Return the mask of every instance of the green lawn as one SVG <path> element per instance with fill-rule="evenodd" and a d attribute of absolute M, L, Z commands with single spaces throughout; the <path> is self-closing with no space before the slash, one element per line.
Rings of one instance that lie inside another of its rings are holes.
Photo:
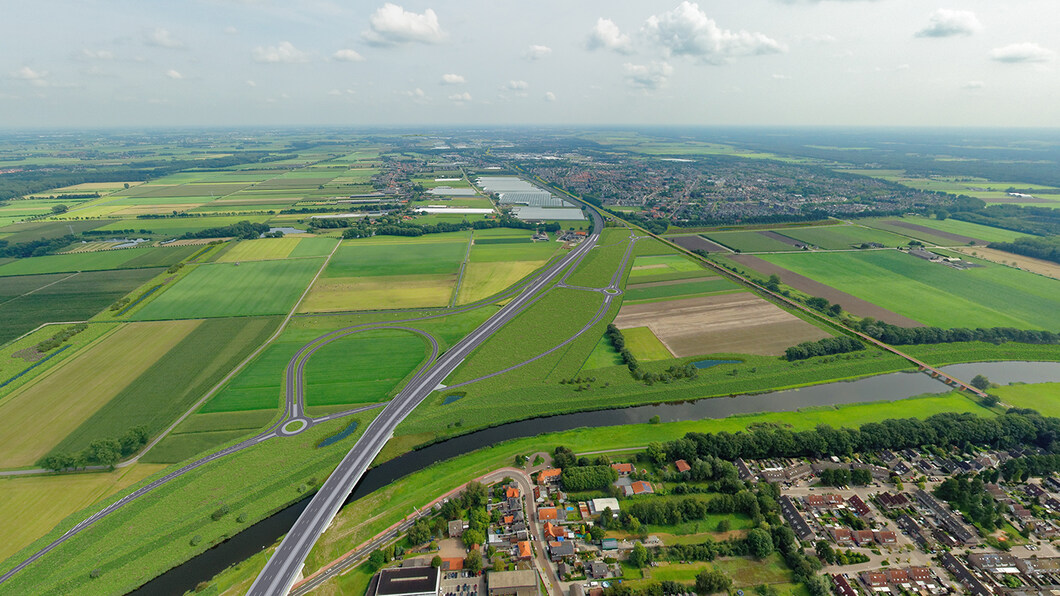
<path fill-rule="evenodd" d="M 669 351 L 648 327 L 635 327 L 637 328 L 624 329 L 622 332 L 625 338 L 627 348 L 633 353 L 637 360 L 650 361 L 671 359 L 673 356 Z"/>
<path fill-rule="evenodd" d="M 600 338 L 599 342 L 583 365 L 583 370 L 590 370 L 614 366 L 622 365 L 623 361 L 620 355 L 614 348 L 609 339 L 605 336 Z"/>
<path fill-rule="evenodd" d="M 998 395 L 1005 404 L 1016 407 L 1033 409 L 1045 416 L 1054 417 L 1060 416 L 1060 383 L 1042 383 L 1038 384 L 1016 384 L 992 388 L 990 392 Z"/>
<path fill-rule="evenodd" d="M 396 275 L 453 274 L 458 272 L 467 250 L 467 239 L 466 234 L 461 240 L 438 242 L 430 236 L 425 237 L 418 242 L 394 243 L 363 243 L 359 240 L 345 240 L 333 257 L 324 273 L 325 277 L 355 277 Z"/>
<path fill-rule="evenodd" d="M 314 257 L 327 256 L 335 246 L 337 240 L 329 238 L 302 238 L 298 244 L 291 252 L 288 256 L 289 258 L 304 257 Z"/>
<path fill-rule="evenodd" d="M 283 314 L 289 310 L 308 285 L 322 264 L 322 259 L 311 258 L 274 261 L 263 261 L 238 264 L 219 263 L 199 265 L 184 278 L 148 303 L 131 317 L 136 320 L 149 320 Z"/>
<path fill-rule="evenodd" d="M 1057 298 L 1060 294 L 1060 281 L 1001 266 L 983 262 L 984 266 L 963 271 L 925 261 L 899 251 L 872 251 L 868 252 L 802 253 L 763 256 L 766 260 L 926 324 L 945 327 L 977 327 L 1006 326 L 1022 328 L 1060 330 L 1060 311 L 1057 307 Z"/>
<path fill-rule="evenodd" d="M 83 271 L 98 271 L 114 269 L 124 269 L 169 266 L 191 255 L 199 247 L 185 246 L 183 247 L 144 247 L 81 253 L 48 255 L 15 260 L 0 267 L 0 276 L 41 274 Z"/>
<path fill-rule="evenodd" d="M 726 279 L 718 277 L 700 280 L 695 278 L 686 282 L 666 285 L 650 286 L 646 287 L 635 285 L 628 286 L 624 296 L 626 301 L 653 300 L 698 295 L 742 289 L 740 287 Z"/>

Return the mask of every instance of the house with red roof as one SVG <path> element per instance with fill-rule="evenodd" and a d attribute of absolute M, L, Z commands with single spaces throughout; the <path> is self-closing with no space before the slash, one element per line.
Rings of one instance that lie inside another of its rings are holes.
<path fill-rule="evenodd" d="M 682 473 L 690 471 L 690 465 L 684 459 L 680 459 L 675 461 L 675 465 L 678 472 Z"/>

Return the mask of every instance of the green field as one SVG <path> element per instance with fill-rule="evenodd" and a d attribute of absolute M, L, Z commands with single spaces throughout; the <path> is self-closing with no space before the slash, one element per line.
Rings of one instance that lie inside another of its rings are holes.
<path fill-rule="evenodd" d="M 76 325 L 51 325 L 45 326 L 19 339 L 0 346 L 0 398 L 9 394 L 76 355 L 83 349 L 114 329 L 116 325 L 104 323 L 94 323 L 56 347 L 42 354 L 35 349 L 37 345 L 50 339 L 60 333 L 72 329 Z"/>
<path fill-rule="evenodd" d="M 990 392 L 999 396 L 1004 404 L 1009 406 L 1036 410 L 1044 416 L 1053 417 L 1060 417 L 1060 383 L 1042 383 L 1038 384 L 1015 384 L 992 388 Z"/>
<path fill-rule="evenodd" d="M 739 252 L 782 252 L 799 250 L 794 246 L 766 236 L 755 231 L 733 231 L 729 232 L 711 232 L 702 234 L 703 237 Z"/>
<path fill-rule="evenodd" d="M 514 261 L 544 261 L 549 259 L 563 246 L 556 242 L 529 242 L 507 243 L 488 242 L 480 244 L 477 239 L 471 250 L 469 263 L 509 262 Z M 491 238 L 487 240 L 497 240 L 500 238 Z"/>
<path fill-rule="evenodd" d="M 324 276 L 341 278 L 398 275 L 457 274 L 467 250 L 467 234 L 458 239 L 437 240 L 432 236 L 420 238 L 418 242 L 375 242 L 365 239 L 343 241 L 324 272 Z"/>
<path fill-rule="evenodd" d="M 220 216 L 184 217 L 142 220 L 123 220 L 102 226 L 98 229 L 102 230 L 145 229 L 156 235 L 173 237 L 210 228 L 227 226 L 243 221 L 249 221 L 253 223 L 262 223 L 268 220 L 271 216 L 267 215 L 240 215 L 236 216 Z M 151 204 L 151 199 L 128 199 L 128 204 Z M 173 199 L 154 199 L 162 203 L 173 202 Z"/>
<path fill-rule="evenodd" d="M 152 437 L 161 431 L 196 402 L 214 385 L 269 337 L 279 323 L 278 318 L 258 317 L 204 320 L 177 344 L 160 357 L 150 368 L 146 369 L 56 446 L 55 452 L 79 452 L 95 439 L 120 436 L 134 426 L 144 426 Z"/>
<path fill-rule="evenodd" d="M 624 296 L 627 301 L 637 301 L 654 300 L 714 293 L 737 290 L 742 288 L 724 278 L 716 277 L 715 278 L 701 279 L 694 278 L 682 283 L 669 283 L 665 285 L 632 285 L 628 286 Z"/>
<path fill-rule="evenodd" d="M 581 263 L 570 276 L 567 281 L 572 285 L 584 287 L 601 288 L 609 285 L 627 249 L 629 236 L 627 230 L 615 228 L 605 228 L 596 247 L 590 250 Z"/>
<path fill-rule="evenodd" d="M 322 265 L 322 258 L 250 262 L 236 265 L 223 263 L 199 265 L 184 278 L 149 302 L 131 317 L 136 320 L 149 320 L 283 314 L 290 310 Z"/>
<path fill-rule="evenodd" d="M 241 240 L 235 243 L 221 256 L 216 260 L 220 262 L 232 262 L 285 259 L 300 243 L 300 239 L 284 237 L 285 238 L 266 238 L 250 240 Z"/>
<path fill-rule="evenodd" d="M 671 359 L 673 356 L 669 351 L 648 327 L 635 327 L 637 328 L 624 329 L 622 332 L 625 338 L 627 348 L 636 356 L 637 360 L 650 361 Z"/>
<path fill-rule="evenodd" d="M 15 260 L 0 267 L 0 276 L 44 274 L 52 273 L 159 267 L 165 267 L 178 262 L 194 253 L 200 247 L 190 246 L 180 247 L 143 247 L 93 252 L 49 255 Z"/>
<path fill-rule="evenodd" d="M 916 217 L 907 217 L 902 220 L 909 223 L 939 230 L 945 232 L 977 238 L 991 242 L 1008 242 L 1028 235 L 1018 232 L 949 218 L 942 221 L 935 219 Z M 916 235 L 915 231 L 910 231 L 910 235 Z"/>
<path fill-rule="evenodd" d="M 423 338 L 406 331 L 384 329 L 357 333 L 323 347 L 314 354 L 306 368 L 306 407 L 362 404 L 385 401 L 389 398 L 400 382 L 421 365 L 429 354 Z"/>
<path fill-rule="evenodd" d="M 0 330 L 0 344 L 7 342 L 47 322 L 79 321 L 88 319 L 150 279 L 162 270 L 156 269 L 134 269 L 114 271 L 88 272 L 76 274 L 53 274 L 0 278 L 0 316 L 3 320 Z M 6 370 L 6 366 L 0 365 L 0 370 Z"/>
<path fill-rule="evenodd" d="M 603 368 L 622 365 L 623 359 L 606 336 L 603 336 L 584 363 L 582 370 L 586 371 Z"/>
<path fill-rule="evenodd" d="M 901 245 L 908 244 L 909 239 L 886 231 L 858 225 L 835 225 L 831 226 L 798 228 L 787 228 L 776 231 L 783 235 L 823 249 L 834 250 L 850 249 L 864 243 L 878 243 L 891 248 L 895 248 Z"/>
<path fill-rule="evenodd" d="M 928 262 L 898 251 L 872 251 L 868 252 L 802 253 L 763 256 L 770 262 L 929 325 L 948 327 L 978 327 L 1007 326 L 1028 329 L 1060 330 L 1060 309 L 1056 309 L 1056 298 L 1060 293 L 1060 281 L 989 263 L 981 267 L 960 271 L 941 264 Z"/>

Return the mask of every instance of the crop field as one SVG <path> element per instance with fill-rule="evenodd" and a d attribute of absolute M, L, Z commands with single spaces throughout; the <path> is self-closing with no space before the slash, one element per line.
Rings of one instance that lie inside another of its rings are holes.
<path fill-rule="evenodd" d="M 4 232 L 12 235 L 4 238 L 13 244 L 37 240 L 43 238 L 48 239 L 57 238 L 71 233 L 75 234 L 105 226 L 113 220 L 94 220 L 92 221 L 65 221 L 61 222 L 49 221 L 38 221 L 15 224 L 4 228 Z"/>
<path fill-rule="evenodd" d="M 629 274 L 628 283 L 637 284 L 670 281 L 705 277 L 711 275 L 701 264 L 697 263 L 682 255 L 676 254 L 660 255 L 637 256 L 633 259 L 632 268 Z"/>
<path fill-rule="evenodd" d="M 602 288 L 608 285 L 619 266 L 628 246 L 628 234 L 625 230 L 610 228 L 604 230 L 598 245 L 589 252 L 567 280 L 572 285 L 584 287 Z"/>
<path fill-rule="evenodd" d="M 344 240 L 324 272 L 324 277 L 342 278 L 359 277 L 456 274 L 466 254 L 468 237 L 466 233 L 437 242 L 431 235 L 416 242 L 375 242 L 371 239 Z"/>
<path fill-rule="evenodd" d="M 772 255 L 762 257 L 770 262 L 928 325 L 947 327 L 976 327 L 1007 326 L 1028 329 L 1060 329 L 1060 310 L 1055 308 L 1056 296 L 1060 295 L 1060 281 L 989 263 L 984 266 L 961 271 L 936 263 L 931 263 L 898 251 L 855 252 Z"/>
<path fill-rule="evenodd" d="M 955 343 L 903 346 L 902 351 L 929 364 L 938 366 L 959 363 L 993 361 L 1060 361 L 1060 348 L 1054 345 L 1028 344 L 1009 342 L 998 345 L 984 342 L 959 342 Z"/>
<path fill-rule="evenodd" d="M 487 242 L 480 244 L 476 238 L 475 244 L 471 248 L 469 263 L 509 262 L 524 261 L 547 261 L 561 249 L 562 244 L 557 242 L 540 242 L 494 243 Z M 489 238 L 494 241 L 499 238 Z"/>
<path fill-rule="evenodd" d="M 241 265 L 224 263 L 199 265 L 184 278 L 149 302 L 131 317 L 136 320 L 149 320 L 283 314 L 290 310 L 323 263 L 322 259 L 294 259 L 294 260 L 249 262 Z"/>
<path fill-rule="evenodd" d="M 325 312 L 392 309 L 447 306 L 450 302 L 456 282 L 456 274 L 444 275 L 406 275 L 339 278 L 320 277 L 300 307 L 300 312 Z"/>
<path fill-rule="evenodd" d="M 907 217 L 902 220 L 913 224 L 941 231 L 946 233 L 959 235 L 979 239 L 988 242 L 1009 242 L 1028 235 L 1026 234 L 1010 230 L 963 221 L 950 218 L 943 220 L 919 217 Z"/>
<path fill-rule="evenodd" d="M 337 241 L 330 238 L 316 238 L 306 237 L 300 239 L 298 244 L 287 256 L 290 258 L 313 257 L 318 257 L 327 256 L 335 247 Z"/>
<path fill-rule="evenodd" d="M 198 320 L 185 322 L 125 325 L 96 345 L 0 402 L 0 467 L 13 467 L 31 465 L 98 411 L 200 325 Z M 113 370 L 113 374 L 101 375 L 99 370 Z M 113 369 L 114 362 L 122 363 L 120 371 Z"/>
<path fill-rule="evenodd" d="M 0 346 L 0 398 L 11 393 L 76 355 L 81 350 L 94 342 L 114 329 L 116 325 L 104 323 L 94 323 L 63 342 L 61 346 L 42 353 L 34 347 L 64 331 L 72 329 L 75 325 L 47 325 L 17 340 Z"/>
<path fill-rule="evenodd" d="M 97 271 L 113 269 L 124 269 L 169 266 L 192 254 L 195 250 L 188 247 L 139 247 L 88 253 L 60 254 L 19 259 L 0 266 L 0 276 L 26 275 L 83 271 Z"/>
<path fill-rule="evenodd" d="M 320 349 L 312 358 L 306 368 L 306 407 L 365 404 L 386 401 L 399 384 L 430 356 L 424 338 L 406 331 L 384 329 L 358 333 L 337 341 Z"/>
<path fill-rule="evenodd" d="M 978 247 L 961 247 L 950 249 L 956 252 L 995 263 L 1005 264 L 1037 274 L 1056 279 L 1060 279 L 1060 263 L 1018 255 L 1000 250 L 976 246 Z"/>
<path fill-rule="evenodd" d="M 459 291 L 458 305 L 468 304 L 494 295 L 510 287 L 546 264 L 546 261 L 515 261 L 507 262 L 469 263 L 466 267 Z"/>
<path fill-rule="evenodd" d="M 834 225 L 830 226 L 795 228 L 787 228 L 777 231 L 783 235 L 823 249 L 834 250 L 850 249 L 864 243 L 878 243 L 891 248 L 907 244 L 910 239 L 889 232 L 859 225 Z"/>
<path fill-rule="evenodd" d="M 4 520 L 4 540 L 0 542 L 0 561 L 9 557 L 48 532 L 60 520 L 163 469 L 163 466 L 138 463 L 132 466 L 105 473 L 32 477 L 11 477 L 0 480 L 0 515 Z"/>
<path fill-rule="evenodd" d="M 740 286 L 724 278 L 718 277 L 702 277 L 687 280 L 665 281 L 661 282 L 634 284 L 628 285 L 624 297 L 626 302 L 652 300 L 660 300 L 683 296 L 699 295 L 741 290 Z"/>
<path fill-rule="evenodd" d="M 242 240 L 236 243 L 216 260 L 218 262 L 234 262 L 268 260 L 280 260 L 288 257 L 301 241 L 299 238 L 266 238 L 251 240 Z"/>
<path fill-rule="evenodd" d="M 925 242 L 932 245 L 949 246 L 967 245 L 972 239 L 965 237 L 956 237 L 920 224 L 900 219 L 886 218 L 888 219 L 865 219 L 862 223 L 881 230 L 889 231 L 896 234 L 903 235 Z"/>
<path fill-rule="evenodd" d="M 1053 417 L 1060 417 L 1060 383 L 1040 383 L 1038 384 L 1015 384 L 993 388 L 990 392 L 999 396 L 1005 405 L 1020 408 L 1029 408 L 1037 411 L 1044 416 Z"/>
<path fill-rule="evenodd" d="M 793 244 L 772 238 L 767 235 L 757 231 L 733 231 L 729 232 L 710 232 L 702 235 L 707 239 L 737 251 L 744 252 L 778 252 L 799 250 Z"/>
<path fill-rule="evenodd" d="M 648 327 L 635 327 L 623 330 L 627 348 L 635 355 L 638 360 L 649 361 L 672 359 L 674 356 Z"/>
<path fill-rule="evenodd" d="M 609 339 L 603 335 L 583 365 L 582 370 L 586 371 L 609 367 L 623 365 L 623 360 L 620 355 L 614 348 Z"/>
<path fill-rule="evenodd" d="M 768 355 L 782 354 L 786 348 L 801 342 L 829 337 L 829 334 L 770 303 L 748 292 L 741 292 L 678 300 L 624 305 L 615 320 L 615 325 L 623 329 L 648 327 L 676 357 L 694 356 L 717 352 Z"/>
<path fill-rule="evenodd" d="M 162 430 L 193 404 L 225 375 L 270 336 L 278 323 L 278 319 L 265 317 L 240 317 L 236 318 L 204 320 L 153 364 L 137 376 L 129 379 L 129 383 L 75 430 L 69 433 L 56 447 L 56 451 L 77 452 L 96 439 L 119 436 L 132 427 L 143 425 L 152 436 Z M 180 321 L 169 324 L 182 325 L 188 322 Z"/>
<path fill-rule="evenodd" d="M 24 276 L 5 278 L 0 278 L 0 316 L 4 323 L 0 328 L 0 344 L 7 342 L 47 322 L 74 321 L 86 320 L 127 294 L 159 273 L 160 269 L 134 269 L 129 270 Z"/>
<path fill-rule="evenodd" d="M 243 221 L 249 221 L 253 223 L 264 223 L 272 216 L 266 215 L 240 215 L 237 216 L 183 217 L 174 218 L 139 220 L 132 222 L 125 220 L 99 227 L 100 230 L 121 230 L 131 228 L 150 230 L 153 234 L 168 236 L 179 236 L 189 232 L 193 232 L 215 227 L 221 227 L 230 225 Z"/>

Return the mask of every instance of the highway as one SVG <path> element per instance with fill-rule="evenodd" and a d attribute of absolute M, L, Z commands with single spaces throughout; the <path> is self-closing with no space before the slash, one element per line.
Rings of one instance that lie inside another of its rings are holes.
<path fill-rule="evenodd" d="M 564 257 L 550 266 L 532 281 L 512 300 L 483 324 L 459 342 L 411 381 L 372 422 L 358 441 L 319 490 L 270 559 L 247 593 L 256 596 L 287 594 L 300 572 L 306 557 L 320 535 L 326 530 L 346 499 L 399 424 L 457 368 L 472 352 L 537 299 L 537 295 L 559 277 L 566 267 L 577 263 L 596 245 L 603 227 L 603 218 L 594 210 L 588 209 L 594 228 L 586 239 Z"/>

